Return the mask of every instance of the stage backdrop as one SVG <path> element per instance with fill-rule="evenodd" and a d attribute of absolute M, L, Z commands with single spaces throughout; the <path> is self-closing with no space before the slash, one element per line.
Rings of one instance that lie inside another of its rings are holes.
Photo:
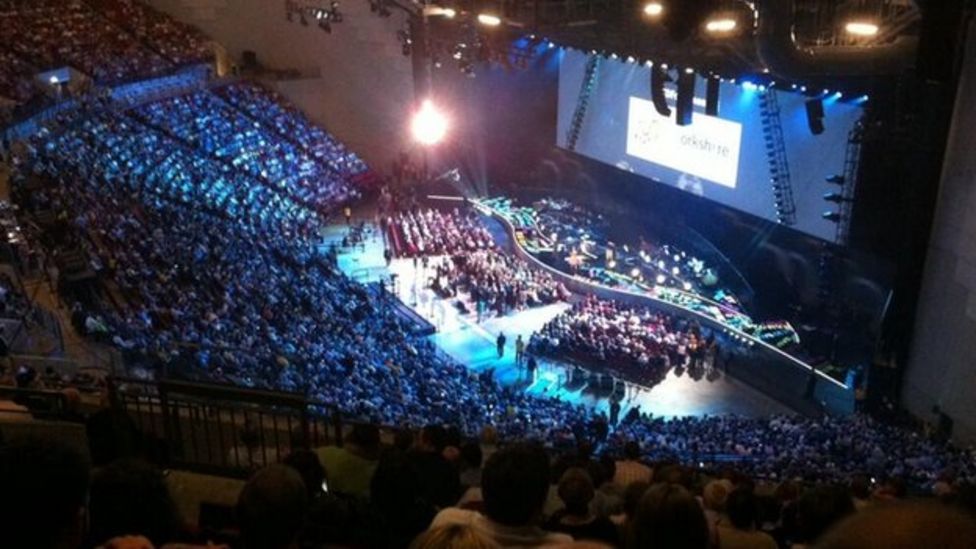
<path fill-rule="evenodd" d="M 776 220 L 776 209 L 761 121 L 760 91 L 757 85 L 721 82 L 719 117 L 704 115 L 706 81 L 696 76 L 693 124 L 680 128 L 674 121 L 677 92 L 674 84 L 668 84 L 664 90 L 673 114 L 669 119 L 659 115 L 650 100 L 650 67 L 618 59 L 604 59 L 600 62 L 576 148 L 577 153 L 766 219 Z M 776 90 L 798 219 L 794 229 L 833 242 L 837 225 L 821 216 L 834 205 L 823 200 L 824 193 L 838 189 L 825 182 L 826 177 L 843 173 L 848 133 L 862 115 L 863 107 L 831 95 L 824 98 L 825 132 L 815 137 L 808 128 L 805 94 Z M 574 113 L 579 99 L 589 54 L 576 50 L 563 50 L 560 64 L 557 145 L 566 147 Z"/>

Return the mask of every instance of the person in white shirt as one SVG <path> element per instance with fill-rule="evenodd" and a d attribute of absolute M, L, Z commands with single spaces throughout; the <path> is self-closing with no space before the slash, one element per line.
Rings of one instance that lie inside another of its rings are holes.
<path fill-rule="evenodd" d="M 543 506 L 548 493 L 550 473 L 548 456 L 540 446 L 521 444 L 505 448 L 492 455 L 485 466 L 482 476 L 483 513 L 450 507 L 439 512 L 430 525 L 431 529 L 454 525 L 468 526 L 503 547 L 519 548 L 524 547 L 546 547 L 562 545 L 574 541 L 570 536 L 546 531 L 540 527 Z"/>

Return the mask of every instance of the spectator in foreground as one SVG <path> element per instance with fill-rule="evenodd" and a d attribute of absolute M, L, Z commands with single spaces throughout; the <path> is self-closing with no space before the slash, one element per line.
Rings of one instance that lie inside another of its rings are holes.
<path fill-rule="evenodd" d="M 727 520 L 720 521 L 718 525 L 718 535 L 719 543 L 722 549 L 774 549 L 778 547 L 774 539 L 768 534 L 757 529 L 758 502 L 752 491 L 745 488 L 737 488 L 730 493 L 726 501 Z"/>
<path fill-rule="evenodd" d="M 260 470 L 254 474 L 244 487 L 238 499 L 237 510 L 241 533 L 241 546 L 245 549 L 292 549 L 298 546 L 298 535 L 304 520 L 307 503 L 306 489 L 300 475 L 291 467 L 275 464 Z"/>
<path fill-rule="evenodd" d="M 548 457 L 543 449 L 537 445 L 519 444 L 498 451 L 487 461 L 482 476 L 482 488 L 485 514 L 454 508 L 444 509 L 432 520 L 431 529 L 455 525 L 468 526 L 504 547 L 532 547 L 562 544 L 571 542 L 572 538 L 565 534 L 547 532 L 539 527 L 543 507 L 548 493 L 550 472 Z"/>
<path fill-rule="evenodd" d="M 420 534 L 410 545 L 410 549 L 497 549 L 499 545 L 470 526 L 458 525 L 449 525 L 428 530 Z"/>
<path fill-rule="evenodd" d="M 179 531 L 179 521 L 175 506 L 161 472 L 146 462 L 133 459 L 123 459 L 104 467 L 95 474 L 92 483 L 89 503 L 90 511 L 89 538 L 94 546 L 117 537 L 139 535 L 144 536 L 156 547 L 175 540 Z"/>
<path fill-rule="evenodd" d="M 709 533 L 704 514 L 696 499 L 681 485 L 661 483 L 651 487 L 643 496 L 638 506 L 635 517 L 630 523 L 628 546 L 633 549 L 657 548 L 678 549 L 706 549 L 709 545 Z"/>
<path fill-rule="evenodd" d="M 825 534 L 821 540 L 815 545 L 816 549 L 905 549 L 927 547 L 943 549 L 967 549 L 972 547 L 976 538 L 976 521 L 972 516 L 948 507 L 931 504 L 897 504 L 873 506 L 846 518 Z"/>
<path fill-rule="evenodd" d="M 317 448 L 316 453 L 324 468 L 329 474 L 329 490 L 365 499 L 369 496 L 370 483 L 378 462 L 380 441 L 379 429 L 374 425 L 364 424 L 356 424 L 346 438 L 342 447 L 332 446 Z"/>
<path fill-rule="evenodd" d="M 0 485 L 4 494 L 0 498 L 0 545 L 12 549 L 72 549 L 80 547 L 85 532 L 86 512 L 89 478 L 89 465 L 79 453 L 62 444 L 47 440 L 23 439 L 0 445 Z"/>
<path fill-rule="evenodd" d="M 602 541 L 615 546 L 618 542 L 618 534 L 616 526 L 606 517 L 596 515 L 591 511 L 590 504 L 594 497 L 595 491 L 590 475 L 584 470 L 580 468 L 571 468 L 564 473 L 558 485 L 558 495 L 565 507 L 555 513 L 546 524 L 546 530 L 565 533 L 578 540 L 593 540 Z"/>
<path fill-rule="evenodd" d="M 819 486 L 803 494 L 797 502 L 796 517 L 797 534 L 793 540 L 795 549 L 809 545 L 815 542 L 831 527 L 855 511 L 853 500 L 847 489 L 841 486 Z"/>
<path fill-rule="evenodd" d="M 422 429 L 416 447 L 408 454 L 419 476 L 426 500 L 438 508 L 444 508 L 455 504 L 462 493 L 458 471 L 444 456 L 448 436 L 445 428 L 439 425 L 428 425 Z"/>
<path fill-rule="evenodd" d="M 624 488 L 635 482 L 651 482 L 653 472 L 649 467 L 640 462 L 640 446 L 636 441 L 630 440 L 624 446 L 624 459 L 616 462 L 615 473 L 613 480 L 614 483 Z"/>

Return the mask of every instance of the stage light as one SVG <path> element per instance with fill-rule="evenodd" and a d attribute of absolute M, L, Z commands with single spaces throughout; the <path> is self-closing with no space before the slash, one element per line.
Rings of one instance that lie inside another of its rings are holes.
<path fill-rule="evenodd" d="M 662 15 L 664 10 L 664 6 L 659 2 L 650 2 L 644 5 L 643 10 L 644 15 L 651 17 L 658 17 Z"/>
<path fill-rule="evenodd" d="M 53 85 L 55 85 L 59 84 L 59 79 L 57 75 L 51 75 L 49 79 L 49 83 Z"/>
<path fill-rule="evenodd" d="M 490 14 L 483 14 L 485 13 L 477 15 L 477 21 L 483 25 L 492 27 L 499 26 L 502 21 L 500 17 Z"/>
<path fill-rule="evenodd" d="M 837 203 L 845 202 L 846 200 L 840 193 L 834 192 L 828 192 L 823 195 L 823 198 L 825 201 Z"/>
<path fill-rule="evenodd" d="M 656 283 L 660 285 L 660 284 L 664 284 L 666 280 L 666 276 L 662 274 L 658 274 L 656 278 Z"/>
<path fill-rule="evenodd" d="M 725 17 L 725 18 L 714 19 L 707 22 L 705 26 L 706 31 L 713 33 L 727 33 L 733 31 L 737 27 L 737 23 L 735 19 Z"/>
<path fill-rule="evenodd" d="M 845 24 L 845 29 L 847 33 L 858 36 L 865 37 L 875 36 L 879 31 L 879 26 L 873 22 L 867 21 L 851 21 Z"/>
<path fill-rule="evenodd" d="M 692 285 L 691 283 L 686 281 L 686 282 L 683 283 L 683 288 L 685 291 L 689 291 L 692 289 Z"/>
<path fill-rule="evenodd" d="M 636 278 L 640 275 L 640 270 L 638 267 L 634 267 L 631 271 L 631 277 Z"/>
<path fill-rule="evenodd" d="M 807 91 L 807 87 L 805 86 L 801 86 L 800 91 L 805 93 Z"/>
<path fill-rule="evenodd" d="M 839 213 L 833 211 L 829 211 L 822 214 L 823 219 L 837 223 L 839 222 L 841 217 Z"/>
<path fill-rule="evenodd" d="M 843 186 L 845 183 L 845 177 L 841 175 L 833 175 L 826 178 L 826 182 L 834 185 Z"/>
<path fill-rule="evenodd" d="M 633 63 L 635 62 L 635 58 L 632 56 L 628 56 L 626 60 L 628 64 L 629 63 Z"/>
<path fill-rule="evenodd" d="M 446 18 L 455 18 L 456 12 L 453 8 L 449 8 L 433 5 L 428 5 L 423 8 L 423 15 L 430 17 L 438 16 L 442 16 Z M 372 9 L 372 2 L 371 7 Z"/>
<path fill-rule="evenodd" d="M 411 125 L 411 129 L 413 136 L 420 144 L 428 146 L 436 144 L 444 138 L 447 132 L 448 126 L 448 121 L 445 115 L 440 112 L 428 98 L 422 102 L 421 107 L 414 115 Z"/>

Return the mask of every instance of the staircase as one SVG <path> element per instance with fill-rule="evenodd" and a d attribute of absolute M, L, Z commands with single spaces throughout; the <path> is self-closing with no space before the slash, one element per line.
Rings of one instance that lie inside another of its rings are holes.
<path fill-rule="evenodd" d="M 783 225 L 792 226 L 796 224 L 796 208 L 793 196 L 790 172 L 776 91 L 772 89 L 768 89 L 761 92 L 760 96 L 761 118 L 765 148 L 770 174 L 770 183 L 772 187 L 778 222 Z"/>
<path fill-rule="evenodd" d="M 566 144 L 566 148 L 571 151 L 575 151 L 576 147 L 589 105 L 589 101 L 596 87 L 598 78 L 598 70 L 602 57 L 598 55 L 592 55 L 588 60 L 585 69 L 580 92 L 577 101 L 570 127 L 567 134 Z"/>

